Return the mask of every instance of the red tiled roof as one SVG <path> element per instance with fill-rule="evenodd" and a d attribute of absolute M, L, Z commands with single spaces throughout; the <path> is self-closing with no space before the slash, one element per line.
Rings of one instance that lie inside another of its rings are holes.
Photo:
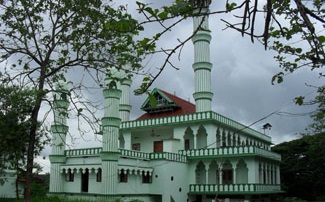
<path fill-rule="evenodd" d="M 179 108 L 175 108 L 173 111 L 169 111 L 153 113 L 146 113 L 141 116 L 137 118 L 137 120 L 148 119 L 164 117 L 171 116 L 180 115 L 184 114 L 195 113 L 195 105 L 192 103 L 176 96 L 169 93 L 165 91 L 159 89 L 162 93 L 176 104 Z"/>

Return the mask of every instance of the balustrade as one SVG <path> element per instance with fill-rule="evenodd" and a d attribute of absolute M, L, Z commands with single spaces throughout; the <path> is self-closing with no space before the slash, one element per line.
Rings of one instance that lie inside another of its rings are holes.
<path fill-rule="evenodd" d="M 248 155 L 246 156 L 253 155 L 260 156 L 279 161 L 281 160 L 281 156 L 280 155 L 270 151 L 251 145 L 252 146 L 242 146 L 230 147 L 210 148 L 200 149 L 184 150 L 180 150 L 179 153 L 180 154 L 187 156 L 189 158 L 207 158 L 219 156 L 226 157 L 239 156 Z"/>
<path fill-rule="evenodd" d="M 237 194 L 252 192 L 256 193 L 260 192 L 267 193 L 277 193 L 281 192 L 281 188 L 280 185 L 273 185 L 253 184 L 203 184 L 190 184 L 190 193 L 199 193 L 212 194 L 217 192 L 219 193 L 226 194 L 239 193 Z"/>

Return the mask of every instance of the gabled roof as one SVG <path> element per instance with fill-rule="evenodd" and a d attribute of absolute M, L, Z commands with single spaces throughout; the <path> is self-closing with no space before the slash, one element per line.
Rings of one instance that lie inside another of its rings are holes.
<path fill-rule="evenodd" d="M 158 118 L 162 117 L 178 115 L 191 113 L 195 113 L 195 105 L 190 102 L 164 91 L 157 88 L 155 88 L 148 97 L 141 107 L 142 110 L 146 111 L 146 113 L 136 119 L 138 120 L 145 119 Z"/>

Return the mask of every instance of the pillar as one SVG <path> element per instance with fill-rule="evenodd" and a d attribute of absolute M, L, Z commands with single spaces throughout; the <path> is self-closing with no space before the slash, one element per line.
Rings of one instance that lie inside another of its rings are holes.
<path fill-rule="evenodd" d="M 210 61 L 210 45 L 211 37 L 208 22 L 208 18 L 209 6 L 212 0 L 192 0 L 193 5 L 195 9 L 193 10 L 194 15 L 198 15 L 193 18 L 193 28 L 195 33 L 192 40 L 194 47 L 194 62 L 192 66 L 195 74 L 195 91 L 193 95 L 196 103 L 196 112 L 211 111 L 211 105 L 213 94 L 211 91 L 211 74 L 212 64 Z"/>
<path fill-rule="evenodd" d="M 100 156 L 102 161 L 103 180 L 102 181 L 102 194 L 109 195 L 116 194 L 117 189 L 118 177 L 118 162 L 119 156 L 118 143 L 120 122 L 121 122 L 119 111 L 119 107 L 121 95 L 121 90 L 118 89 L 116 81 L 106 77 L 105 82 L 105 88 L 103 92 L 104 98 L 104 116 L 102 119 L 102 127 L 103 133 L 102 148 L 102 152 Z"/>

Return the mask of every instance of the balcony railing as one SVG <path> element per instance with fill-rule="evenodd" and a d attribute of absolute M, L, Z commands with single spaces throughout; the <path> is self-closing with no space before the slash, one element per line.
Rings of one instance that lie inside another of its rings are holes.
<path fill-rule="evenodd" d="M 140 159 L 151 160 L 165 160 L 181 162 L 186 162 L 186 156 L 185 156 L 181 154 L 164 152 L 158 153 L 148 153 L 139 151 L 131 150 L 119 149 L 121 156 L 124 157 Z M 93 156 L 99 156 L 102 151 L 102 147 L 98 147 L 96 148 L 76 149 L 70 150 L 66 150 L 65 153 L 67 157 L 72 157 Z"/>
<path fill-rule="evenodd" d="M 255 146 L 238 146 L 236 147 L 228 147 L 212 148 L 200 149 L 184 150 L 180 150 L 179 153 L 180 154 L 187 156 L 188 159 L 203 158 L 227 157 L 248 156 L 259 156 L 279 161 L 281 160 L 281 155 L 275 153 Z"/>
<path fill-rule="evenodd" d="M 149 160 L 150 158 L 150 154 L 148 153 L 143 152 L 134 150 L 131 150 L 119 149 L 120 153 L 121 151 L 121 156 L 124 157 L 134 158 L 141 159 L 145 159 Z"/>
<path fill-rule="evenodd" d="M 165 152 L 159 153 L 148 153 L 139 151 L 131 150 L 119 149 L 122 157 L 136 158 L 140 159 L 155 160 L 161 159 L 173 161 L 184 162 L 188 159 L 196 159 L 200 158 L 201 159 L 214 157 L 224 157 L 222 158 L 241 156 L 259 156 L 278 161 L 281 161 L 281 157 L 280 155 L 265 149 L 259 148 L 255 146 L 240 146 L 236 147 L 228 147 L 214 148 L 200 149 L 184 150 L 180 150 L 178 154 Z M 99 156 L 102 151 L 101 146 L 96 148 L 74 149 L 70 150 L 66 150 L 65 153 L 67 157 L 90 156 Z"/>
<path fill-rule="evenodd" d="M 103 147 L 98 147 L 94 148 L 90 148 L 78 149 L 67 150 L 66 149 L 65 154 L 67 157 L 71 157 L 86 156 L 99 156 L 100 152 L 101 154 L 102 148 Z"/>
<path fill-rule="evenodd" d="M 160 160 L 158 159 L 167 160 L 181 162 L 187 162 L 187 157 L 181 154 L 171 153 L 165 152 L 161 152 L 163 153 L 150 153 L 150 159 L 153 160 Z"/>
<path fill-rule="evenodd" d="M 216 194 L 214 193 L 223 194 L 246 194 L 250 193 L 251 194 L 278 193 L 282 192 L 281 189 L 280 185 L 275 185 L 255 184 L 219 184 L 221 185 L 213 184 L 190 184 L 190 191 L 189 189 L 190 194 Z"/>

